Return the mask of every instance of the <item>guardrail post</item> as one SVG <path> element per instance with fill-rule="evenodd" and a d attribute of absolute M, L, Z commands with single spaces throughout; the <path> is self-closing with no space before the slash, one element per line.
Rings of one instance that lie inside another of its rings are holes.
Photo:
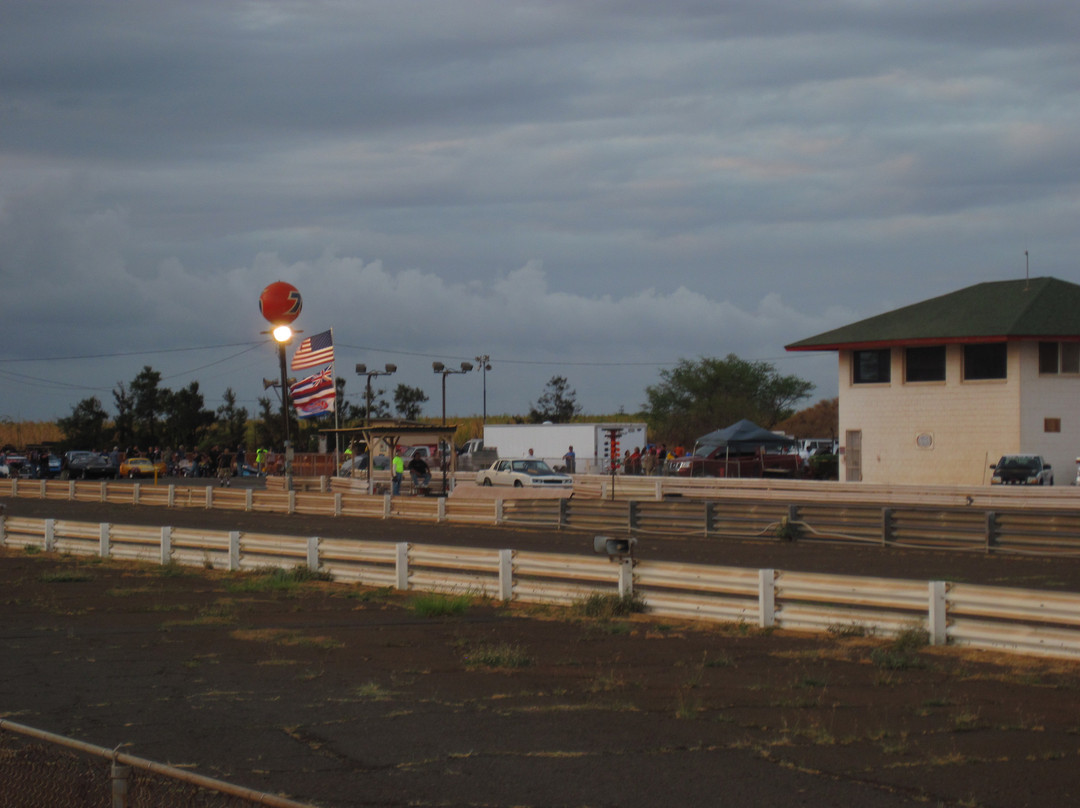
<path fill-rule="evenodd" d="M 408 553 L 409 547 L 408 543 L 402 542 L 395 545 L 395 566 L 396 580 L 395 585 L 398 590 L 406 591 L 409 587 Z"/>
<path fill-rule="evenodd" d="M 655 483 L 655 493 L 654 498 L 658 501 L 662 501 L 664 497 L 663 488 L 663 479 L 657 479 Z"/>
<path fill-rule="evenodd" d="M 618 585 L 618 597 L 623 598 L 633 597 L 633 560 L 628 557 L 619 558 Z"/>
<path fill-rule="evenodd" d="M 392 496 L 389 494 L 385 494 L 383 500 L 383 518 L 388 520 L 391 516 L 392 510 Z"/>
<path fill-rule="evenodd" d="M 327 478 L 324 474 L 319 477 L 319 493 L 328 493 L 328 483 Z"/>
<path fill-rule="evenodd" d="M 107 502 L 107 483 L 103 480 L 100 484 L 100 496 L 99 501 L 103 503 Z"/>
<path fill-rule="evenodd" d="M 318 537 L 309 537 L 307 541 L 307 566 L 309 570 L 318 572 L 320 565 L 320 556 L 319 552 L 321 539 Z"/>
<path fill-rule="evenodd" d="M 999 527 L 997 521 L 997 514 L 993 511 L 988 511 L 985 515 L 985 528 L 986 552 L 991 553 L 998 544 L 999 532 Z"/>
<path fill-rule="evenodd" d="M 627 526 L 629 531 L 635 531 L 638 527 L 639 509 L 637 500 L 627 500 Z"/>
<path fill-rule="evenodd" d="M 0 547 L 4 546 L 6 542 L 6 525 L 5 518 L 3 514 L 3 509 L 4 508 L 0 507 Z"/>
<path fill-rule="evenodd" d="M 947 616 L 946 583 L 942 581 L 932 581 L 928 582 L 929 598 L 928 623 L 929 640 L 931 645 L 945 645 L 947 641 Z"/>
<path fill-rule="evenodd" d="M 802 530 L 799 524 L 799 510 L 798 505 L 793 504 L 789 504 L 787 508 L 787 514 L 788 534 L 785 538 L 791 541 L 795 541 L 802 536 Z"/>
<path fill-rule="evenodd" d="M 567 526 L 569 519 L 570 504 L 567 498 L 563 497 L 559 499 L 558 514 L 558 527 L 561 529 Z M 501 518 L 501 514 L 499 514 L 500 520 Z"/>
<path fill-rule="evenodd" d="M 707 501 L 704 506 L 704 525 L 703 536 L 707 538 L 708 537 L 713 525 L 715 517 L 715 502 Z"/>
<path fill-rule="evenodd" d="M 444 522 L 446 519 L 446 497 L 442 496 L 437 498 L 437 522 Z"/>
<path fill-rule="evenodd" d="M 139 505 L 140 492 L 140 488 L 141 484 L 138 482 L 134 482 L 132 490 L 132 505 Z"/>
<path fill-rule="evenodd" d="M 513 550 L 507 549 L 499 550 L 498 561 L 499 578 L 498 585 L 498 596 L 500 601 L 510 601 L 513 597 Z"/>
<path fill-rule="evenodd" d="M 45 520 L 44 527 L 44 552 L 52 552 L 55 548 L 55 519 L 50 518 Z"/>
<path fill-rule="evenodd" d="M 758 625 L 762 628 L 767 628 L 775 625 L 775 574 L 773 569 L 759 569 L 759 579 L 758 583 L 759 597 L 759 618 Z"/>
<path fill-rule="evenodd" d="M 341 516 L 343 507 L 343 498 L 341 492 L 334 492 L 333 496 L 334 498 L 333 515 L 337 517 Z"/>
<path fill-rule="evenodd" d="M 68 501 L 74 501 L 75 497 L 76 485 L 74 480 L 70 480 L 68 483 Z"/>
<path fill-rule="evenodd" d="M 99 554 L 101 558 L 108 558 L 110 553 L 110 528 L 109 523 L 100 523 L 99 528 Z"/>
<path fill-rule="evenodd" d="M 288 507 L 287 512 L 290 516 L 295 513 L 296 505 L 296 491 L 297 490 L 293 489 L 288 491 Z"/>
<path fill-rule="evenodd" d="M 168 487 L 168 496 L 167 500 L 168 506 L 171 508 L 175 506 L 175 501 L 176 485 L 171 483 Z"/>
<path fill-rule="evenodd" d="M 501 525 L 504 521 L 503 499 L 500 497 L 495 500 L 495 510 L 494 519 L 495 525 Z"/>
<path fill-rule="evenodd" d="M 47 495 L 47 489 L 46 485 L 47 481 L 43 479 L 40 483 L 40 490 L 39 499 L 46 499 Z"/>
<path fill-rule="evenodd" d="M 235 571 L 240 568 L 240 531 L 229 531 L 229 538 L 228 561 L 228 570 Z"/>
<path fill-rule="evenodd" d="M 213 485 L 207 485 L 205 489 L 205 507 L 208 511 L 213 508 L 213 503 L 214 489 Z"/>
<path fill-rule="evenodd" d="M 882 544 L 887 545 L 895 541 L 895 522 L 892 508 L 884 507 L 881 511 L 881 528 Z"/>
<path fill-rule="evenodd" d="M 245 492 L 245 511 L 250 513 L 253 509 L 254 493 L 253 489 L 248 488 Z"/>
<path fill-rule="evenodd" d="M 172 550 L 171 546 L 172 526 L 164 526 L 161 528 L 160 553 L 160 561 L 162 565 L 166 565 L 170 563 Z"/>
<path fill-rule="evenodd" d="M 128 798 L 129 794 L 129 781 L 131 770 L 130 766 L 120 765 L 114 761 L 111 765 L 110 776 L 111 774 L 112 796 L 112 808 L 128 808 L 129 804 Z"/>
<path fill-rule="evenodd" d="M 12 490 L 11 494 L 13 498 L 18 496 L 18 486 L 19 480 L 17 477 L 11 479 L 12 485 Z"/>

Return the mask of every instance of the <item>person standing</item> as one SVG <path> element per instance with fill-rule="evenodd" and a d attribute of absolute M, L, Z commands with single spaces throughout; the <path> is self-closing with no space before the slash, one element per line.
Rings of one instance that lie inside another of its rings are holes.
<path fill-rule="evenodd" d="M 256 451 L 256 464 L 257 470 L 260 475 L 264 474 L 266 462 L 268 454 L 268 450 L 260 446 Z"/>
<path fill-rule="evenodd" d="M 405 467 L 402 455 L 402 450 L 399 446 L 392 461 L 392 495 L 396 496 L 400 494 L 400 489 Z"/>
<path fill-rule="evenodd" d="M 565 464 L 566 472 L 573 475 L 576 471 L 576 456 L 573 445 L 570 445 L 568 451 L 564 454 L 563 459 Z"/>

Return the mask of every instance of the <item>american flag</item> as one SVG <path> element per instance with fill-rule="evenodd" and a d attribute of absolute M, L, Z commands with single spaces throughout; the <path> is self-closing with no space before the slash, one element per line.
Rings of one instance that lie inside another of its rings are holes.
<path fill-rule="evenodd" d="M 303 340 L 292 358 L 291 365 L 292 370 L 298 370 L 334 363 L 334 354 L 331 331 L 328 330 Z"/>

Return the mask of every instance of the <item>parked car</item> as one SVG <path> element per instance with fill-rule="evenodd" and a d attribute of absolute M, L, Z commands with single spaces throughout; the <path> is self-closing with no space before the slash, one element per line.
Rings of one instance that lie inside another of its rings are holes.
<path fill-rule="evenodd" d="M 553 488 L 573 488 L 573 479 L 570 475 L 554 471 L 545 461 L 533 459 L 523 459 L 519 460 L 497 460 L 488 468 L 476 473 L 476 484 L 484 486 L 499 485 L 503 486 Z"/>
<path fill-rule="evenodd" d="M 111 461 L 107 455 L 101 454 L 95 452 L 74 450 L 66 453 L 63 458 L 61 473 L 61 478 L 92 479 L 110 478 L 115 479 L 118 474 L 118 468 Z"/>
<path fill-rule="evenodd" d="M 166 475 L 166 464 L 162 461 L 152 461 L 146 458 L 131 458 L 123 461 L 120 465 L 119 470 L 119 476 L 133 479 L 141 477 L 157 476 L 161 477 Z"/>
<path fill-rule="evenodd" d="M 1045 485 L 1053 485 L 1054 479 L 1050 464 L 1046 463 L 1042 456 L 1025 454 L 1003 455 L 998 462 L 989 466 L 994 472 L 990 484 Z"/>
<path fill-rule="evenodd" d="M 368 465 L 368 454 L 359 454 L 343 462 L 339 468 L 337 476 L 346 477 L 352 476 L 355 473 L 366 472 Z M 374 460 L 373 465 L 373 470 L 386 470 L 390 468 L 390 458 L 385 455 L 377 455 Z"/>

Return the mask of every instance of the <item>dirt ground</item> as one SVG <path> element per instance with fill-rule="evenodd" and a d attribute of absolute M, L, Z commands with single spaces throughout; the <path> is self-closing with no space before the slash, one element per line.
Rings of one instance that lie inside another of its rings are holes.
<path fill-rule="evenodd" d="M 474 603 L 457 615 L 427 616 L 413 596 L 324 582 L 279 589 L 256 577 L 14 551 L 1 552 L 0 717 L 172 765 L 320 806 L 650 806 L 662 805 L 951 806 L 1067 806 L 1080 800 L 1080 665 L 947 649 L 905 648 L 877 639 L 676 623 L 647 617 L 587 617 L 574 610 Z M 727 564 L 956 580 L 1076 590 L 1080 577 L 1078 562 L 842 548 L 770 542 L 712 542 L 651 536 L 638 549 L 652 557 Z M 8 514 L 123 523 L 197 524 L 226 529 L 590 552 L 591 536 L 363 520 L 335 520 L 13 500 Z"/>

